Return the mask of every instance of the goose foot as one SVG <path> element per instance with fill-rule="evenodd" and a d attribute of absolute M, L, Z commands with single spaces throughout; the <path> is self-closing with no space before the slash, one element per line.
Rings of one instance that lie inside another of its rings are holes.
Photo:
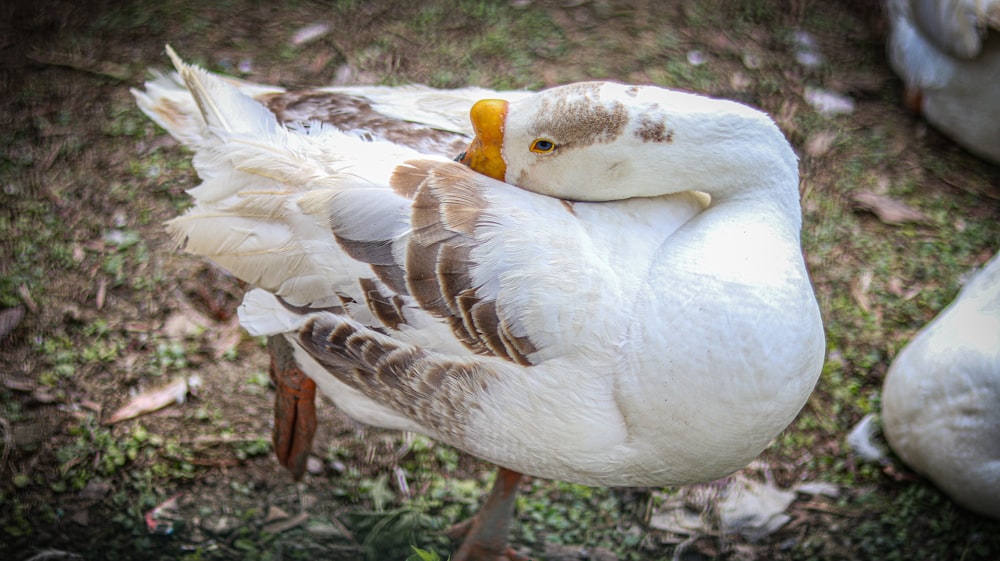
<path fill-rule="evenodd" d="M 454 538 L 464 536 L 464 542 L 452 558 L 453 561 L 529 561 L 525 557 L 518 555 L 507 543 L 508 534 L 518 488 L 523 476 L 517 472 L 501 467 L 498 471 L 492 490 L 476 515 L 471 519 L 452 527 L 447 533 Z"/>
<path fill-rule="evenodd" d="M 268 350 L 271 358 L 269 375 L 276 388 L 274 413 L 275 417 L 272 440 L 275 453 L 280 463 L 289 470 L 294 480 L 298 482 L 304 473 L 308 456 L 310 452 L 317 425 L 315 402 L 316 384 L 299 369 L 294 359 L 293 351 L 287 340 L 282 336 L 270 336 L 268 340 Z"/>

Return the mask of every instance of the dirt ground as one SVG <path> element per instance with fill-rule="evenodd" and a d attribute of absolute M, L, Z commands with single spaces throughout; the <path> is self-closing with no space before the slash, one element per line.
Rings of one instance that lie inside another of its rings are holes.
<path fill-rule="evenodd" d="M 187 207 L 186 189 L 198 184 L 187 153 L 136 109 L 128 88 L 141 86 L 150 68 L 167 69 L 166 42 L 189 61 L 246 79 L 293 88 L 343 83 L 424 83 L 439 87 L 537 88 L 586 79 L 654 83 L 744 101 L 772 114 L 800 155 L 804 214 L 803 243 L 827 325 L 829 357 L 818 390 L 795 423 L 742 476 L 796 492 L 779 530 L 761 538 L 721 534 L 713 522 L 722 484 L 702 487 L 703 493 L 666 489 L 594 489 L 533 479 L 523 490 L 511 541 L 534 558 L 554 560 L 755 559 L 1000 559 L 1000 523 L 965 512 L 893 458 L 866 464 L 845 445 L 844 436 L 865 413 L 877 413 L 881 381 L 896 351 L 953 297 L 965 275 L 1000 248 L 1000 170 L 965 153 L 899 106 L 903 88 L 884 58 L 885 23 L 873 2 L 633 2 L 589 0 L 423 3 L 229 0 L 218 4 L 185 0 L 102 2 L 40 0 L 0 5 L 0 492 L 0 559 L 405 559 L 414 544 L 446 556 L 454 545 L 442 531 L 473 513 L 491 478 L 491 467 L 423 438 L 360 427 L 325 404 L 309 473 L 297 487 L 270 455 L 271 401 L 263 343 L 242 333 L 233 317 L 244 288 L 222 271 L 175 251 L 161 224 Z M 198 377 L 183 402 L 118 423 L 108 423 L 116 410 L 153 389 Z M 915 212 L 892 224 L 870 212 L 859 193 L 883 196 Z M 809 100 L 816 90 L 851 101 L 850 111 L 825 117 Z M 662 516 L 680 501 L 698 521 L 698 531 L 678 532 Z"/>

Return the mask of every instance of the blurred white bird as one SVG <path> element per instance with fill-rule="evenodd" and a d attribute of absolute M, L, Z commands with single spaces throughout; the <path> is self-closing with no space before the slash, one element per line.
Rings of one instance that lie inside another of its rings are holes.
<path fill-rule="evenodd" d="M 885 0 L 890 28 L 888 53 L 891 65 L 904 81 L 907 105 L 924 116 L 929 123 L 972 153 L 995 163 L 1000 163 L 1000 45 L 1000 0 Z"/>
<path fill-rule="evenodd" d="M 884 383 L 882 401 L 883 431 L 891 447 L 902 460 L 932 481 L 959 504 L 978 513 L 1000 519 L 1000 257 L 994 257 L 963 289 L 954 302 L 918 333 L 893 361 Z"/>

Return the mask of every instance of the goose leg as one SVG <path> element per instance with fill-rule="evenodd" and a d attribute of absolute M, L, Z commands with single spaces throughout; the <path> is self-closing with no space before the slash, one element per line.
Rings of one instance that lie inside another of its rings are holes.
<path fill-rule="evenodd" d="M 315 402 L 316 384 L 299 369 L 295 361 L 292 348 L 284 337 L 279 335 L 268 337 L 268 350 L 271 358 L 269 375 L 276 387 L 275 404 L 275 417 L 272 440 L 276 456 L 281 464 L 290 471 L 294 480 L 299 481 L 303 475 L 317 425 Z"/>
<path fill-rule="evenodd" d="M 523 477 L 521 473 L 500 467 L 494 485 L 489 495 L 474 518 L 464 528 L 465 538 L 460 548 L 453 557 L 453 561 L 526 561 L 524 557 L 519 556 L 507 544 L 510 524 L 519 485 Z"/>

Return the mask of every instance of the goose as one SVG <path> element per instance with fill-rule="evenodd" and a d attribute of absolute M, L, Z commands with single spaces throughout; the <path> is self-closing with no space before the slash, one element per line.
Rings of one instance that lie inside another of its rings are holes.
<path fill-rule="evenodd" d="M 930 480 L 960 505 L 980 514 L 1000 520 L 1000 256 L 995 256 L 967 283 L 953 302 L 917 334 L 894 359 L 883 384 L 881 412 L 884 433 L 891 448 L 906 464 Z"/>
<path fill-rule="evenodd" d="M 972 153 L 994 163 L 1000 163 L 1000 69 L 1000 0 L 887 0 L 885 4 L 889 23 L 888 55 L 891 66 L 904 81 L 907 107 L 918 112 L 937 129 Z"/>
<path fill-rule="evenodd" d="M 185 251 L 210 259 L 252 286 L 239 309 L 241 323 L 251 334 L 270 337 L 275 377 L 312 382 L 347 415 L 365 424 L 423 434 L 499 466 L 493 488 L 468 529 L 453 560 L 518 559 L 506 540 L 517 488 L 524 474 L 597 486 L 667 486 L 715 480 L 746 466 L 796 417 L 817 382 L 826 348 L 821 317 L 801 251 L 797 157 L 778 127 L 764 113 L 736 103 L 650 86 L 588 81 L 506 99 L 496 96 L 463 105 L 475 135 L 457 161 L 372 136 L 364 138 L 315 121 L 283 126 L 258 98 L 266 93 L 187 64 L 167 50 L 194 104 L 157 97 L 169 88 L 159 81 L 135 93 L 140 106 L 195 152 L 193 161 L 203 183 L 190 191 L 194 206 L 166 226 Z M 307 415 L 289 420 L 288 435 L 312 431 Z"/>

